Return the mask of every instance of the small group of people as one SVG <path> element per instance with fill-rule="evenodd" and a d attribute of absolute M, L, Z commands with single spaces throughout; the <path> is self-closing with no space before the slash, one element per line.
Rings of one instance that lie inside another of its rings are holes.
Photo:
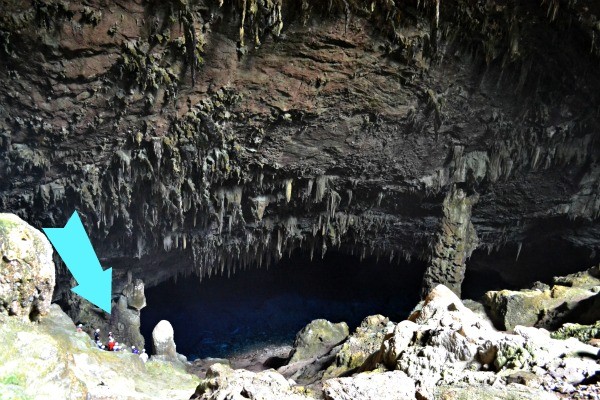
<path fill-rule="evenodd" d="M 125 351 L 126 347 L 115 340 L 112 332 L 108 332 L 108 340 L 106 344 L 102 343 L 100 335 L 100 328 L 95 329 L 93 334 L 94 338 L 94 342 L 98 348 L 103 350 L 110 351 Z M 148 355 L 145 349 L 139 350 L 135 346 L 131 346 L 131 353 L 139 355 L 140 358 L 145 364 L 148 360 Z M 76 328 L 77 332 L 83 332 L 83 324 L 78 324 Z"/>

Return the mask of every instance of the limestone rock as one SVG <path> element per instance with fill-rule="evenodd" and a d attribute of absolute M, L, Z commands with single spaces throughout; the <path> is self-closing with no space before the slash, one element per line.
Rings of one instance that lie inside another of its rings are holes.
<path fill-rule="evenodd" d="M 256 373 L 245 370 L 234 370 L 227 365 L 219 364 L 214 364 L 208 369 L 205 380 L 201 381 L 191 399 L 212 400 L 220 400 L 224 399 L 235 400 L 253 399 L 260 400 L 280 399 L 283 400 L 305 400 L 313 397 L 308 395 L 306 391 L 300 387 L 294 387 L 292 383 L 275 371 L 269 370 Z"/>
<path fill-rule="evenodd" d="M 584 376 L 594 376 L 600 368 L 596 361 L 598 349 L 572 338 L 565 340 L 552 339 L 548 330 L 531 327 L 516 326 L 513 334 L 497 331 L 486 319 L 468 309 L 452 291 L 439 284 L 432 290 L 419 307 L 407 320 L 396 325 L 391 333 L 387 334 L 378 353 L 363 364 L 360 370 L 379 370 L 381 362 L 388 368 L 403 372 L 415 382 L 418 398 L 433 399 L 442 398 L 455 399 L 471 398 L 467 389 L 461 389 L 464 385 L 477 392 L 481 398 L 522 398 L 536 398 L 538 391 L 520 388 L 509 383 L 522 381 L 534 385 L 542 381 L 544 388 L 559 388 L 564 394 L 571 394 L 577 391 L 574 385 L 581 383 Z M 513 373 L 515 369 L 523 370 L 521 379 Z M 494 382 L 494 388 L 487 387 Z"/>
<path fill-rule="evenodd" d="M 600 339 L 600 321 L 599 321 L 592 325 L 585 325 L 570 323 L 565 324 L 557 331 L 552 333 L 552 337 L 556 339 L 566 339 L 572 337 L 577 339 L 583 342 L 587 342 L 596 339 L 596 340 Z"/>
<path fill-rule="evenodd" d="M 442 329 L 433 332 L 428 342 L 429 345 L 442 348 L 446 351 L 446 362 L 453 363 L 459 361 L 469 361 L 473 360 L 477 352 L 477 345 L 471 342 L 462 334 L 457 331 L 449 329 Z"/>
<path fill-rule="evenodd" d="M 45 235 L 32 227 L 16 215 L 1 213 L 0 218 L 0 313 L 19 316 L 35 320 L 48 313 L 55 283 L 55 268 L 52 258 L 53 250 Z"/>
<path fill-rule="evenodd" d="M 562 220 L 568 226 L 543 235 L 560 239 L 597 251 L 597 219 L 599 208 L 597 102 L 600 85 L 596 79 L 598 11 L 593 0 L 580 0 L 566 12 L 558 12 L 558 0 L 522 9 L 522 2 L 438 2 L 441 36 L 432 39 L 432 7 L 414 7 L 414 2 L 312 1 L 249 1 L 235 7 L 214 7 L 224 1 L 166 1 L 86 2 L 86 12 L 74 2 L 38 1 L 7 0 L 4 4 L 0 33 L 0 172 L 0 207 L 43 221 L 57 221 L 76 207 L 89 218 L 90 233 L 98 251 L 116 270 L 136 270 L 148 285 L 169 279 L 190 268 L 176 268 L 173 259 L 194 254 L 193 271 L 204 276 L 273 259 L 299 246 L 307 251 L 322 238 L 322 251 L 334 247 L 387 257 L 423 255 L 436 232 L 435 258 L 442 261 L 450 283 L 461 278 L 462 261 L 474 242 L 459 200 L 447 213 L 440 200 L 455 184 L 466 194 L 481 192 L 472 224 L 481 234 L 482 246 L 538 240 L 548 221 Z M 437 63 L 437 49 L 453 48 L 453 54 L 469 54 L 475 45 L 480 50 L 472 57 L 443 57 L 448 63 Z M 511 95 L 539 84 L 538 93 L 557 93 L 547 97 Z M 284 20 L 286 40 L 264 46 L 280 29 Z M 545 39 L 556 34 L 556 51 L 544 51 Z M 240 48 L 240 30 L 246 29 L 247 48 Z M 185 27 L 173 16 L 185 10 Z M 152 14 L 152 30 L 140 19 Z M 194 68 L 196 55 L 204 58 L 201 69 Z M 347 15 L 353 15 L 353 30 L 348 29 Z M 484 73 L 473 65 L 488 65 Z M 446 221 L 440 224 L 440 208 Z M 161 268 L 167 261 L 174 268 Z"/>
<path fill-rule="evenodd" d="M 118 352 L 100 351 L 86 334 L 76 332 L 74 323 L 57 305 L 52 304 L 47 315 L 38 323 L 33 324 L 27 321 L 0 315 L 0 399 L 84 399 L 99 400 L 138 399 L 155 400 L 188 398 L 198 384 L 199 379 L 170 363 L 155 360 L 144 364 L 138 356 L 128 351 Z"/>
<path fill-rule="evenodd" d="M 110 318 L 110 326 L 109 330 L 113 332 L 116 340 L 129 346 L 134 345 L 139 348 L 145 347 L 145 341 L 140 332 L 141 323 L 140 316 L 140 312 L 134 309 L 128 307 L 128 301 L 126 297 L 122 295 L 118 297 L 117 303 L 113 303 L 112 312 Z"/>
<path fill-rule="evenodd" d="M 418 325 L 411 321 L 407 320 L 401 322 L 394 327 L 393 336 L 383 341 L 382 350 L 382 359 L 386 366 L 393 368 L 396 364 L 397 359 L 401 354 L 409 345 L 413 339 L 418 328 Z"/>
<path fill-rule="evenodd" d="M 161 320 L 155 327 L 152 332 L 153 346 L 154 353 L 158 358 L 176 362 L 178 359 L 174 337 L 174 331 L 172 326 L 167 320 Z"/>
<path fill-rule="evenodd" d="M 146 299 L 144 289 L 144 282 L 140 279 L 135 279 L 134 281 L 127 284 L 123 290 L 123 294 L 127 299 L 127 306 L 138 311 L 139 311 L 146 306 Z"/>
<path fill-rule="evenodd" d="M 471 210 L 473 206 L 479 199 L 479 195 L 468 195 L 462 189 L 452 186 L 443 203 L 443 215 L 432 257 L 424 275 L 422 292 L 425 297 L 437 284 L 443 284 L 455 293 L 460 296 L 462 282 L 465 276 L 466 262 L 476 248 L 479 242 L 475 229 L 471 221 Z"/>
<path fill-rule="evenodd" d="M 516 291 L 509 290 L 493 291 L 487 292 L 483 299 L 484 303 L 490 311 L 490 317 L 499 328 L 506 330 L 512 330 L 516 325 L 532 326 L 555 329 L 565 322 L 577 322 L 579 318 L 585 317 L 587 323 L 593 322 L 600 317 L 597 306 L 598 294 L 600 287 L 600 280 L 595 269 L 571 275 L 554 279 L 554 286 L 544 290 L 536 290 L 532 289 Z"/>
<path fill-rule="evenodd" d="M 443 386 L 435 390 L 435 399 L 446 400 L 539 400 L 557 400 L 560 398 L 554 394 L 539 390 L 532 389 L 519 384 L 511 384 L 504 387 L 493 387 L 489 385 L 471 386 L 464 385 L 450 386 Z"/>
<path fill-rule="evenodd" d="M 323 319 L 319 319 L 311 322 L 298 333 L 295 340 L 293 352 L 289 362 L 290 364 L 299 361 L 318 357 L 325 354 L 348 337 L 349 333 L 348 325 L 344 322 L 337 323 L 335 324 Z"/>
<path fill-rule="evenodd" d="M 415 398 L 415 382 L 404 373 L 399 371 L 391 371 L 393 372 L 375 373 L 362 373 L 352 377 L 331 379 L 325 382 L 323 388 L 325 400 L 411 400 Z"/>
<path fill-rule="evenodd" d="M 356 370 L 370 357 L 376 356 L 386 335 L 392 332 L 393 326 L 388 319 L 381 315 L 374 315 L 364 319 L 361 324 L 342 346 L 341 350 L 337 353 L 334 363 L 325 371 L 324 378 L 328 378 L 337 377 L 345 373 Z"/>
<path fill-rule="evenodd" d="M 408 319 L 420 325 L 437 326 L 448 326 L 458 328 L 464 325 L 469 325 L 475 323 L 482 323 L 481 319 L 476 316 L 471 310 L 467 308 L 453 291 L 443 285 L 438 285 L 431 290 L 424 300 L 420 308 L 411 314 Z"/>

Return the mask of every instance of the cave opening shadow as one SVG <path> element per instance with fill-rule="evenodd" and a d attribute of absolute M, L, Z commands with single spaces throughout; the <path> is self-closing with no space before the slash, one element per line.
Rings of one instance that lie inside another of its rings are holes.
<path fill-rule="evenodd" d="M 209 357 L 232 357 L 270 345 L 291 345 L 297 332 L 314 319 L 322 318 L 335 322 L 345 321 L 353 331 L 367 315 L 382 314 L 397 322 L 403 320 L 418 302 L 425 264 L 419 261 L 395 263 L 367 258 L 361 262 L 357 257 L 329 251 L 325 257 L 311 260 L 305 252 L 297 251 L 271 268 L 249 268 L 230 276 L 214 276 L 201 281 L 194 276 L 163 283 L 146 291 L 147 305 L 141 312 L 141 328 L 147 347 L 151 349 L 152 329 L 163 318 L 173 325 L 177 350 L 191 360 Z"/>

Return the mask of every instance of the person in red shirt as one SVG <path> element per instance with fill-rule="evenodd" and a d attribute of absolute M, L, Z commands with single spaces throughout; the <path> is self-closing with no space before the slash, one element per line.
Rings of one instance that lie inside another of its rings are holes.
<path fill-rule="evenodd" d="M 109 351 L 114 351 L 115 342 L 114 339 L 110 339 L 107 345 L 108 352 Z"/>

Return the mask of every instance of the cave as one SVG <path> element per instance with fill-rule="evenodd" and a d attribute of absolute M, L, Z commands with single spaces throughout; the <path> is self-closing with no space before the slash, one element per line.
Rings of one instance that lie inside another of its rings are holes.
<path fill-rule="evenodd" d="M 202 278 L 193 275 L 172 278 L 146 290 L 147 305 L 141 313 L 141 331 L 147 343 L 152 343 L 152 330 L 161 319 L 169 320 L 174 328 L 178 352 L 193 360 L 200 358 L 232 358 L 264 347 L 291 345 L 297 332 L 314 319 L 326 319 L 333 322 L 346 322 L 352 332 L 369 315 L 382 314 L 394 321 L 403 321 L 419 301 L 423 276 L 427 264 L 426 260 L 390 260 L 371 256 L 364 258 L 331 250 L 322 257 L 311 257 L 307 251 L 296 250 L 269 267 L 250 266 L 231 274 L 224 273 Z M 475 251 L 469 260 L 462 288 L 463 298 L 478 300 L 489 290 L 516 289 L 530 288 L 536 281 L 549 284 L 555 276 L 567 275 L 598 264 L 600 257 L 567 241 L 557 239 L 552 241 L 536 241 L 514 246 L 506 246 L 496 249 Z"/>
<path fill-rule="evenodd" d="M 310 258 L 307 252 L 296 251 L 268 268 L 253 266 L 229 276 L 218 275 L 202 279 L 192 276 L 168 281 L 146 290 L 147 306 L 141 313 L 141 330 L 147 343 L 152 343 L 151 331 L 161 319 L 169 320 L 173 326 L 178 351 L 191 359 L 213 357 L 227 358 L 270 345 L 291 345 L 297 332 L 314 319 L 325 319 L 335 322 L 346 322 L 351 330 L 355 329 L 366 316 L 380 313 L 396 321 L 404 320 L 418 301 L 425 263 L 418 260 L 410 262 L 403 260 L 398 262 L 368 257 L 361 261 L 359 257 L 331 251 L 323 257 Z"/>
<path fill-rule="evenodd" d="M 0 398 L 6 389 L 24 398 L 120 398 L 124 386 L 141 392 L 130 397 L 190 399 L 257 398 L 338 400 L 403 398 L 503 398 L 543 399 L 548 394 L 574 398 L 598 398 L 600 321 L 600 3 L 596 0 L 186 0 L 144 1 L 0 0 L 0 347 L 0 354 L 20 366 L 6 375 L 0 367 Z M 225 360 L 271 346 L 289 346 L 276 371 L 239 368 Z M 112 332 L 127 349 L 125 354 L 110 354 L 91 340 L 98 329 L 102 335 Z M 54 351 L 20 354 L 15 343 L 34 336 Z M 53 240 L 69 231 L 75 219 L 79 228 L 76 239 Z M 128 370 L 131 380 L 112 382 L 117 370 Z M 29 359 L 48 366 L 52 374 L 30 368 Z M 190 369 L 211 356 L 222 362 L 202 364 L 202 372 Z M 151 353 L 137 358 L 133 345 Z M 70 258 L 69 245 L 85 254 Z"/>

